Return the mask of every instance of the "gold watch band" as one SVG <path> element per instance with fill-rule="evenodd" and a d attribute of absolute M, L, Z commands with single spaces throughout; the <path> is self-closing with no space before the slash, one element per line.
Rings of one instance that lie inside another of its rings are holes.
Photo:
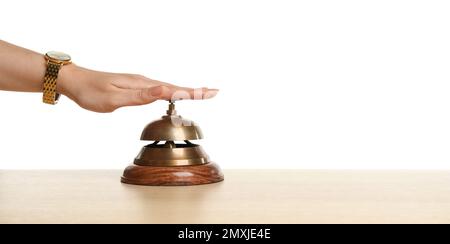
<path fill-rule="evenodd" d="M 51 104 L 53 105 L 57 103 L 60 96 L 61 95 L 56 92 L 57 88 L 57 82 L 58 74 L 62 66 L 71 63 L 71 57 L 65 53 L 54 51 L 50 51 L 45 54 L 45 58 L 47 62 L 47 66 L 44 78 L 43 85 L 43 102 L 47 104 Z"/>
<path fill-rule="evenodd" d="M 60 96 L 56 91 L 58 74 L 60 69 L 62 65 L 62 63 L 58 63 L 54 62 L 51 60 L 47 60 L 47 66 L 43 84 L 43 102 L 47 104 L 51 104 L 53 105 L 57 103 Z"/>

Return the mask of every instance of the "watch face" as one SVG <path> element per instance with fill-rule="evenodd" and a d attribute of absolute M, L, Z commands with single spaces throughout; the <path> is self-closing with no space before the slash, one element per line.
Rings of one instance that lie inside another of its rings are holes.
<path fill-rule="evenodd" d="M 47 52 L 46 54 L 49 58 L 60 61 L 70 61 L 71 59 L 71 57 L 67 54 L 61 52 L 53 51 L 49 51 L 51 52 Z"/>

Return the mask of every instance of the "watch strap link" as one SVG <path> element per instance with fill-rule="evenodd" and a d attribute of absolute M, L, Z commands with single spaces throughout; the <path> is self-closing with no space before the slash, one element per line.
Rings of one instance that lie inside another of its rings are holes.
<path fill-rule="evenodd" d="M 47 104 L 52 104 L 52 105 L 56 104 L 60 96 L 56 91 L 57 84 L 56 81 L 57 80 L 59 71 L 62 65 L 61 63 L 52 62 L 51 60 L 48 60 L 47 63 L 46 73 L 45 73 L 43 85 L 43 102 Z"/>

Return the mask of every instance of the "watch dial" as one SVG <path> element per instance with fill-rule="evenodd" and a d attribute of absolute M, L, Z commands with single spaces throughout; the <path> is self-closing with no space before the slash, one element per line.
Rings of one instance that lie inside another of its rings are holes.
<path fill-rule="evenodd" d="M 51 58 L 54 59 L 61 61 L 70 61 L 71 59 L 71 57 L 67 54 L 60 52 L 55 51 L 51 51 L 46 54 L 46 55 Z"/>

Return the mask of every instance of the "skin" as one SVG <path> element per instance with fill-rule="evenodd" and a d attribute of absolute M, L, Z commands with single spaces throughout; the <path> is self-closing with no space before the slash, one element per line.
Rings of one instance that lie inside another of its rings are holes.
<path fill-rule="evenodd" d="M 57 92 L 68 97 L 75 102 L 81 107 L 88 110 L 96 112 L 112 112 L 121 107 L 142 105 L 151 103 L 158 100 L 203 99 L 213 98 L 218 93 L 218 89 L 181 87 L 168 83 L 151 79 L 141 75 L 104 72 L 86 69 L 73 63 L 63 66 L 60 70 L 57 81 Z M 0 90 L 26 92 L 42 92 L 42 85 L 46 67 L 46 62 L 44 55 L 0 40 Z"/>

